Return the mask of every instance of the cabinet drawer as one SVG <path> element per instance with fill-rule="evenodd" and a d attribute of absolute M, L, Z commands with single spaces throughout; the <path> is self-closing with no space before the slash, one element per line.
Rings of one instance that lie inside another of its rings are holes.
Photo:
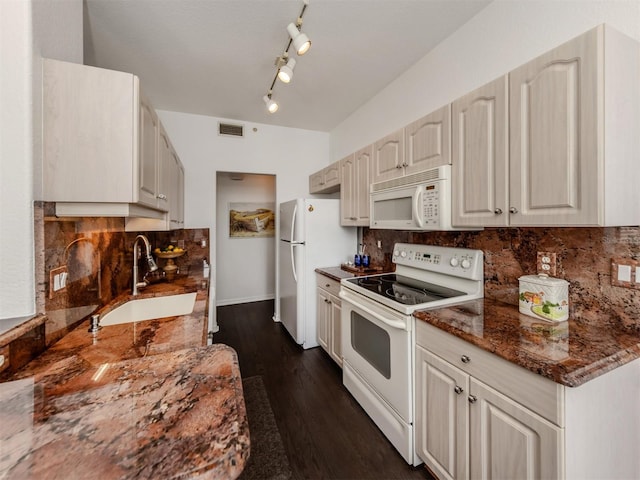
<path fill-rule="evenodd" d="M 526 407 L 560 427 L 564 427 L 564 390 L 563 386 L 497 356 L 420 320 L 416 320 L 416 343 L 468 374 L 483 382 Z M 469 357 L 467 362 L 462 361 L 463 356 Z"/>
<path fill-rule="evenodd" d="M 339 293 L 340 289 L 340 282 L 321 274 L 316 273 L 316 277 L 317 287 L 327 291 L 329 293 L 337 297 Z"/>

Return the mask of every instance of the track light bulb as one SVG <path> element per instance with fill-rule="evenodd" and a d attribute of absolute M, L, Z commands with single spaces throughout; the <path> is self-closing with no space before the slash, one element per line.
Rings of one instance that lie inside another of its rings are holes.
<path fill-rule="evenodd" d="M 278 78 L 284 83 L 289 83 L 292 79 L 293 75 L 293 71 L 295 67 L 296 63 L 296 59 L 290 58 L 286 65 L 282 66 L 279 70 L 278 74 Z"/>
<path fill-rule="evenodd" d="M 269 113 L 274 113 L 278 111 L 279 106 L 275 101 L 270 98 L 270 95 L 266 95 L 262 98 L 266 106 Z"/>
<path fill-rule="evenodd" d="M 304 33 L 300 32 L 294 23 L 290 23 L 287 27 L 287 31 L 292 41 L 295 50 L 298 55 L 302 56 L 310 49 L 311 43 L 308 37 Z"/>

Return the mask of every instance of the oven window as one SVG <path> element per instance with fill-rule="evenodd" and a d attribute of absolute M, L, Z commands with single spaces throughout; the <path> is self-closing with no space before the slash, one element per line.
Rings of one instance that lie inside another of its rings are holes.
<path fill-rule="evenodd" d="M 393 198 L 385 200 L 375 199 L 373 205 L 373 216 L 375 221 L 386 221 L 390 220 L 399 221 L 411 221 L 413 217 L 412 216 L 412 197 L 410 196 L 399 198 Z"/>
<path fill-rule="evenodd" d="M 359 354 L 372 366 L 382 374 L 385 378 L 390 379 L 391 375 L 390 356 L 390 338 L 388 333 L 384 330 L 356 312 L 351 311 L 351 344 L 354 350 Z"/>

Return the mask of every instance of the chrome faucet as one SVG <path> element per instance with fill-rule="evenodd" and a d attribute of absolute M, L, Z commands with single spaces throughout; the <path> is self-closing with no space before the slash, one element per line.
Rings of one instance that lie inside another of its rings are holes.
<path fill-rule="evenodd" d="M 138 282 L 138 260 L 140 256 L 138 241 L 141 240 L 145 243 L 145 254 L 150 273 L 159 269 L 151 254 L 150 244 L 145 235 L 138 235 L 135 240 L 133 246 L 133 289 L 132 294 L 137 296 L 139 288 L 143 288 L 148 285 L 146 281 Z"/>

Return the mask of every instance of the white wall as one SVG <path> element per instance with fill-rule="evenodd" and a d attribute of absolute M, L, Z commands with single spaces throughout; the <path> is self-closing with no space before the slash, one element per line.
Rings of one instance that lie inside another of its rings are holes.
<path fill-rule="evenodd" d="M 3 273 L 0 279 L 0 319 L 28 316 L 35 314 L 34 237 L 33 201 L 39 194 L 38 187 L 34 190 L 34 184 L 40 184 L 39 176 L 41 159 L 41 107 L 40 100 L 41 70 L 41 55 L 82 63 L 82 0 L 0 0 L 0 247 L 0 263 Z"/>
<path fill-rule="evenodd" d="M 408 70 L 355 112 L 331 132 L 331 159 L 337 160 L 365 146 L 509 71 L 542 53 L 602 23 L 607 23 L 622 32 L 640 41 L 640 0 L 495 0 Z"/>
<path fill-rule="evenodd" d="M 226 305 L 271 299 L 275 297 L 275 237 L 239 238 L 230 238 L 229 217 L 228 205 L 232 202 L 254 202 L 273 205 L 275 211 L 276 192 L 275 177 L 271 175 L 261 175 L 243 174 L 241 180 L 233 180 L 227 173 L 218 173 L 217 178 L 217 209 L 216 248 L 217 252 L 216 265 L 216 305 Z"/>
<path fill-rule="evenodd" d="M 276 204 L 298 197 L 308 197 L 308 176 L 329 163 L 329 133 L 251 123 L 169 111 L 158 111 L 159 116 L 185 168 L 185 228 L 210 228 L 211 238 L 215 238 L 216 226 L 216 172 L 241 172 L 276 175 Z M 244 125 L 245 138 L 222 137 L 217 134 L 219 121 Z M 212 261 L 211 278 L 217 278 L 216 267 L 212 260 L 216 258 L 216 247 L 213 243 L 210 247 L 210 257 Z"/>

